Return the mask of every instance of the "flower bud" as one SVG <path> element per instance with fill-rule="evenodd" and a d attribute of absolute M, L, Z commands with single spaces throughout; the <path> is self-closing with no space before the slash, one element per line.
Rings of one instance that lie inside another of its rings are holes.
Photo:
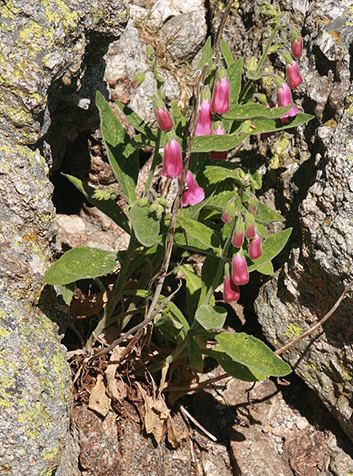
<path fill-rule="evenodd" d="M 234 247 L 241 248 L 244 242 L 244 237 L 245 229 L 243 220 L 241 216 L 238 217 L 233 233 L 232 242 L 232 243 Z"/>
<path fill-rule="evenodd" d="M 255 237 L 255 221 L 253 216 L 251 213 L 247 213 L 245 217 L 245 230 L 246 238 L 251 239 Z"/>
<path fill-rule="evenodd" d="M 222 221 L 225 223 L 229 223 L 232 219 L 234 215 L 234 201 L 232 200 L 228 202 L 227 202 L 223 210 L 222 217 Z"/>
<path fill-rule="evenodd" d="M 248 199 L 248 203 L 247 207 L 250 213 L 255 213 L 257 209 L 258 203 L 258 201 L 255 196 L 248 192 L 247 195 Z"/>
<path fill-rule="evenodd" d="M 156 98 L 153 104 L 155 113 L 157 120 L 159 126 L 162 131 L 167 131 L 172 129 L 173 127 L 173 122 L 171 117 L 165 105 L 161 99 L 160 98 Z"/>
<path fill-rule="evenodd" d="M 250 239 L 249 252 L 249 257 L 252 259 L 256 259 L 261 257 L 262 255 L 262 245 L 261 238 L 257 233 L 254 238 L 251 241 Z"/>
<path fill-rule="evenodd" d="M 217 79 L 214 90 L 212 102 L 211 112 L 221 114 L 229 112 L 230 92 L 230 86 L 229 81 L 227 77 L 226 71 L 223 69 L 219 69 L 217 72 Z"/>
<path fill-rule="evenodd" d="M 240 296 L 240 292 L 239 285 L 235 284 L 232 280 L 231 277 L 225 277 L 224 279 L 223 292 L 223 296 L 225 301 L 229 303 L 233 302 L 238 301 L 238 300 Z"/>
<path fill-rule="evenodd" d="M 202 94 L 202 100 L 201 107 L 196 128 L 195 133 L 196 136 L 207 135 L 211 134 L 212 128 L 212 121 L 211 106 L 210 101 L 211 97 L 209 89 L 205 88 Z"/>
<path fill-rule="evenodd" d="M 303 46 L 303 41 L 301 36 L 298 30 L 294 28 L 291 31 L 291 47 L 292 53 L 295 58 L 299 58 L 302 54 Z"/>
<path fill-rule="evenodd" d="M 202 201 L 205 197 L 204 189 L 199 186 L 197 182 L 192 173 L 188 171 L 186 176 L 185 185 L 185 190 L 182 196 L 181 201 L 182 206 L 185 207 L 189 205 L 193 206 Z M 179 176 L 179 186 L 181 182 L 181 178 Z"/>
<path fill-rule="evenodd" d="M 183 170 L 182 156 L 181 151 L 181 147 L 179 143 L 174 136 L 173 132 L 168 132 L 166 136 L 166 141 L 164 149 L 164 158 L 163 163 L 162 176 L 166 176 L 172 178 L 177 177 L 182 174 Z"/>
<path fill-rule="evenodd" d="M 139 72 L 141 73 L 137 73 L 134 78 L 131 82 L 131 87 L 132 89 L 136 89 L 142 84 L 145 79 L 145 73 L 143 72 Z"/>
<path fill-rule="evenodd" d="M 234 284 L 241 285 L 248 283 L 249 279 L 249 274 L 248 272 L 246 260 L 244 256 L 239 252 L 233 257 L 232 262 L 232 279 Z"/>

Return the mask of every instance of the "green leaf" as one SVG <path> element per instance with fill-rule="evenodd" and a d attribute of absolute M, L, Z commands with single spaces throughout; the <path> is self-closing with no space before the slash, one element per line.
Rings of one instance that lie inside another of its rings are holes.
<path fill-rule="evenodd" d="M 193 319 L 198 306 L 201 290 L 201 284 L 202 286 L 201 278 L 199 278 L 191 267 L 191 266 L 184 265 L 180 267 L 186 281 L 186 297 L 189 319 Z"/>
<path fill-rule="evenodd" d="M 59 259 L 47 272 L 44 277 L 44 283 L 52 285 L 63 285 L 71 283 L 81 279 L 86 279 L 99 277 L 107 274 L 113 271 L 117 266 L 117 253 L 109 251 L 87 247 L 79 247 L 70 250 L 63 255 Z"/>
<path fill-rule="evenodd" d="M 75 283 L 69 283 L 71 284 L 63 285 L 59 285 L 59 290 L 61 294 L 66 305 L 70 305 L 72 298 L 74 294 L 75 287 Z"/>
<path fill-rule="evenodd" d="M 248 266 L 248 271 L 250 272 L 254 271 L 263 266 L 273 259 L 276 255 L 277 256 L 284 247 L 288 240 L 292 232 L 292 228 L 289 228 L 272 235 L 265 239 L 262 245 L 262 256 L 252 262 L 252 264 Z"/>
<path fill-rule="evenodd" d="M 243 58 L 240 58 L 233 63 L 227 70 L 228 77 L 230 85 L 230 104 L 231 106 L 238 103 L 242 80 L 243 62 Z"/>
<path fill-rule="evenodd" d="M 208 350 L 207 355 L 215 358 L 225 371 L 230 375 L 240 380 L 249 382 L 258 381 L 264 380 L 267 376 L 266 374 L 259 372 L 255 370 L 251 370 L 247 367 L 237 362 L 235 362 L 226 354 L 222 352 L 216 350 L 217 348 L 213 350 L 212 349 Z"/>
<path fill-rule="evenodd" d="M 269 132 L 274 132 L 278 131 L 292 128 L 297 127 L 308 122 L 314 118 L 314 116 L 308 114 L 299 113 L 295 117 L 289 118 L 288 123 L 283 123 L 279 118 L 278 120 L 272 119 L 255 119 L 251 122 L 257 127 L 249 133 L 252 135 L 259 134 Z"/>
<path fill-rule="evenodd" d="M 136 113 L 126 105 L 118 101 L 115 102 L 128 121 L 136 130 L 140 132 L 146 136 L 151 140 L 156 140 L 156 135 L 152 131 L 145 123 L 143 119 Z"/>
<path fill-rule="evenodd" d="M 149 247 L 153 246 L 156 242 L 160 231 L 160 222 L 157 218 L 155 212 L 151 211 L 151 204 L 148 203 L 142 206 L 138 200 L 132 206 L 129 213 L 130 218 L 137 240 L 144 246 Z"/>
<path fill-rule="evenodd" d="M 225 168 L 221 166 L 206 166 L 203 172 L 203 174 L 207 179 L 210 185 L 218 183 L 229 178 L 235 180 L 235 175 L 234 170 Z M 233 191 L 233 195 L 234 197 L 234 193 Z"/>
<path fill-rule="evenodd" d="M 202 288 L 199 302 L 202 303 L 206 295 L 208 290 L 211 286 L 215 278 L 215 271 L 217 270 L 220 258 L 208 255 L 203 264 L 201 274 Z M 210 299 L 209 303 L 212 307 L 215 303 L 215 299 L 213 294 Z M 223 278 L 221 277 L 219 282 L 215 284 L 215 288 L 221 283 Z"/>
<path fill-rule="evenodd" d="M 228 120 L 234 120 L 238 121 L 251 120 L 256 118 L 277 119 L 284 115 L 287 111 L 291 109 L 292 105 L 284 107 L 269 108 L 261 104 L 255 103 L 249 103 L 251 104 L 237 105 L 231 106 L 228 113 L 222 115 L 222 118 Z"/>
<path fill-rule="evenodd" d="M 124 194 L 128 200 L 132 203 L 136 200 L 135 190 L 136 188 L 139 170 L 139 163 L 137 150 L 131 144 L 131 139 L 112 110 L 108 103 L 104 98 L 101 93 L 97 92 L 96 99 L 96 104 L 99 112 L 101 123 L 101 128 L 102 134 L 107 151 L 108 158 L 110 165 L 117 180 L 121 187 Z"/>
<path fill-rule="evenodd" d="M 233 64 L 234 64 L 234 59 L 232 54 L 230 50 L 225 41 L 224 41 L 222 37 L 219 44 L 227 69 L 228 68 Z"/>
<path fill-rule="evenodd" d="M 198 308 L 195 315 L 195 319 L 200 323 L 202 327 L 208 331 L 218 331 L 222 329 L 227 316 L 227 312 L 224 307 L 219 306 L 203 305 Z"/>
<path fill-rule="evenodd" d="M 111 199 L 107 200 L 97 200 L 92 197 L 96 189 L 86 184 L 79 179 L 75 177 L 68 174 L 61 174 L 64 176 L 80 191 L 91 204 L 95 206 L 104 213 L 110 218 L 125 231 L 130 234 L 130 229 L 129 222 L 127 217 L 120 207 L 115 201 Z"/>
<path fill-rule="evenodd" d="M 202 56 L 200 61 L 198 65 L 198 69 L 202 71 L 207 62 L 210 67 L 212 63 L 212 52 L 211 41 L 211 37 L 209 36 L 203 48 Z"/>
<path fill-rule="evenodd" d="M 273 265 L 271 261 L 268 261 L 268 262 L 262 265 L 258 266 L 257 271 L 262 274 L 264 275 L 271 276 L 274 274 L 274 270 Z"/>
<path fill-rule="evenodd" d="M 216 352 L 222 352 L 226 354 L 234 361 L 248 367 L 251 372 L 259 372 L 267 376 L 275 376 L 279 377 L 287 375 L 292 371 L 289 365 L 274 354 L 268 346 L 258 339 L 244 333 L 237 333 L 235 334 L 218 334 L 215 338 L 220 345 L 213 349 Z"/>
<path fill-rule="evenodd" d="M 258 202 L 258 206 L 255 214 L 254 217 L 257 223 L 258 222 L 266 225 L 272 223 L 272 222 L 283 221 L 285 220 L 284 217 L 275 211 L 271 209 L 264 204 L 260 202 Z"/>
<path fill-rule="evenodd" d="M 169 302 L 165 308 L 161 312 L 154 320 L 154 324 L 165 338 L 171 342 L 176 343 L 179 339 L 184 340 L 190 328 L 188 322 L 180 310 L 173 302 Z M 159 298 L 159 303 L 162 303 L 165 299 L 165 297 L 161 295 Z"/>
<path fill-rule="evenodd" d="M 195 336 L 190 330 L 187 335 L 187 344 L 189 356 L 189 367 L 199 372 L 203 372 L 203 364 L 202 351 L 199 344 L 200 343 L 203 349 L 206 345 L 207 339 L 203 336 Z"/>
<path fill-rule="evenodd" d="M 223 210 L 223 209 L 227 202 L 233 198 L 235 194 L 234 190 L 224 190 L 219 193 L 215 194 L 214 196 L 210 197 L 210 201 L 208 202 L 207 207 L 213 207 L 219 211 Z"/>
<path fill-rule="evenodd" d="M 177 219 L 177 227 L 175 231 L 175 243 L 179 246 L 186 249 L 207 254 L 215 255 L 219 256 L 221 253 L 220 241 L 214 230 L 194 220 L 179 216 Z"/>
<path fill-rule="evenodd" d="M 192 147 L 192 151 L 195 152 L 225 151 L 231 150 L 242 143 L 249 134 L 247 133 L 242 133 L 234 135 L 213 135 L 195 136 L 193 142 Z"/>
<path fill-rule="evenodd" d="M 250 80 L 254 81 L 258 80 L 262 77 L 261 73 L 256 71 L 257 70 L 248 70 L 246 73 L 246 77 Z"/>

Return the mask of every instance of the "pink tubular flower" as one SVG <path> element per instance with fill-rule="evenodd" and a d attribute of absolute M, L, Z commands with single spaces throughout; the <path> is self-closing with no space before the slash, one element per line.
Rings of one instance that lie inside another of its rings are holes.
<path fill-rule="evenodd" d="M 162 176 L 166 176 L 172 178 L 177 177 L 182 174 L 183 170 L 181 148 L 179 143 L 173 136 L 168 133 L 167 138 L 164 149 L 164 159 L 163 163 Z"/>
<path fill-rule="evenodd" d="M 298 64 L 294 59 L 291 64 L 287 64 L 286 69 L 288 82 L 291 89 L 295 89 L 297 87 L 301 84 L 303 80 L 300 74 Z"/>
<path fill-rule="evenodd" d="M 232 263 L 232 279 L 234 284 L 241 285 L 248 283 L 249 279 L 249 275 L 248 271 L 245 257 L 243 256 L 239 253 L 238 252 L 234 258 L 233 256 Z"/>
<path fill-rule="evenodd" d="M 253 239 L 255 236 L 255 221 L 253 216 L 251 213 L 247 213 L 245 217 L 245 232 L 246 238 L 251 239 Z"/>
<path fill-rule="evenodd" d="M 166 109 L 158 108 L 156 110 L 156 116 L 158 123 L 159 126 L 162 131 L 168 131 L 172 129 L 173 127 L 173 122 L 171 117 L 169 113 Z"/>
<path fill-rule="evenodd" d="M 182 207 L 189 205 L 193 206 L 202 201 L 205 197 L 204 189 L 199 186 L 197 182 L 192 173 L 188 170 L 186 177 L 185 190 L 182 196 L 181 201 Z M 179 184 L 181 183 L 181 179 L 179 176 Z"/>
<path fill-rule="evenodd" d="M 238 285 L 234 283 L 230 277 L 225 277 L 224 279 L 223 294 L 224 300 L 229 303 L 232 302 L 238 301 L 238 300 L 240 296 L 240 290 Z"/>
<path fill-rule="evenodd" d="M 211 151 L 210 154 L 210 158 L 213 160 L 223 160 L 227 158 L 227 151 Z M 224 128 L 220 125 L 213 131 L 212 135 L 226 135 L 226 132 Z"/>
<path fill-rule="evenodd" d="M 256 234 L 254 238 L 250 241 L 249 251 L 249 255 L 251 259 L 256 259 L 261 257 L 262 255 L 262 247 L 261 238 L 260 236 Z"/>
<path fill-rule="evenodd" d="M 289 87 L 284 81 L 280 87 L 279 85 L 277 92 L 277 96 L 278 106 L 281 107 L 287 106 L 293 104 L 292 95 L 290 87 Z M 293 107 L 281 117 L 282 122 L 288 123 L 288 117 L 294 117 L 298 112 L 298 107 L 294 104 Z"/>
<path fill-rule="evenodd" d="M 208 99 L 204 99 L 201 104 L 201 107 L 199 116 L 196 128 L 195 133 L 196 136 L 205 135 L 210 135 L 212 130 L 212 124 L 211 105 L 209 100 Z"/>
<path fill-rule="evenodd" d="M 232 238 L 232 242 L 233 246 L 238 248 L 242 247 L 242 246 L 244 242 L 244 235 L 245 229 L 243 219 L 240 217 L 238 217 L 235 228 L 234 229 Z"/>
<path fill-rule="evenodd" d="M 211 112 L 221 114 L 229 112 L 230 92 L 230 86 L 228 78 L 227 78 L 225 70 L 218 70 L 218 79 L 215 86 L 213 95 Z"/>
<path fill-rule="evenodd" d="M 301 36 L 297 30 L 293 29 L 291 33 L 291 47 L 292 53 L 295 58 L 299 58 L 302 54 L 303 46 L 303 41 Z"/>

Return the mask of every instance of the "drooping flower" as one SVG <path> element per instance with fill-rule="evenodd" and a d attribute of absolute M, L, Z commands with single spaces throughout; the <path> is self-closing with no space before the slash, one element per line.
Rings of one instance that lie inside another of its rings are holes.
<path fill-rule="evenodd" d="M 205 88 L 202 94 L 202 101 L 200 111 L 196 128 L 195 133 L 196 136 L 207 135 L 211 134 L 212 130 L 212 122 L 211 105 L 210 101 L 211 99 L 211 95 L 209 89 Z"/>
<path fill-rule="evenodd" d="M 157 97 L 154 101 L 154 109 L 157 120 L 159 126 L 162 131 L 168 131 L 172 129 L 173 127 L 173 122 L 171 117 L 165 105 L 161 99 Z"/>
<path fill-rule="evenodd" d="M 229 112 L 230 92 L 230 86 L 226 71 L 223 69 L 219 69 L 217 72 L 217 79 L 214 90 L 212 102 L 211 112 L 221 114 Z"/>
<path fill-rule="evenodd" d="M 249 255 L 251 259 L 256 259 L 261 257 L 262 255 L 262 243 L 261 238 L 257 233 L 254 238 L 251 241 L 250 239 L 249 251 Z"/>
<path fill-rule="evenodd" d="M 300 85 L 303 81 L 303 80 L 300 74 L 298 64 L 294 59 L 291 64 L 287 64 L 286 69 L 288 82 L 291 89 L 294 89 Z"/>
<path fill-rule="evenodd" d="M 210 158 L 213 160 L 223 160 L 227 158 L 227 151 L 211 151 L 210 154 Z M 226 135 L 226 132 L 220 122 L 216 127 L 212 134 L 215 135 Z"/>
<path fill-rule="evenodd" d="M 243 220 L 241 216 L 239 216 L 236 223 L 233 233 L 232 239 L 232 243 L 234 247 L 241 248 L 244 242 L 244 237 L 245 229 Z"/>
<path fill-rule="evenodd" d="M 275 82 L 278 84 L 277 95 L 278 106 L 282 107 L 291 105 L 293 103 L 291 90 L 288 84 L 279 79 L 280 80 Z M 282 122 L 288 123 L 288 117 L 294 117 L 298 112 L 298 108 L 295 104 L 294 106 L 281 117 Z"/>
<path fill-rule="evenodd" d="M 188 171 L 186 177 L 185 186 L 185 190 L 182 196 L 181 201 L 182 206 L 185 207 L 189 205 L 193 206 L 202 201 L 205 197 L 204 189 L 199 186 L 195 178 L 192 173 L 193 172 Z M 181 182 L 181 177 L 179 177 L 179 186 Z"/>
<path fill-rule="evenodd" d="M 225 277 L 224 279 L 223 292 L 223 296 L 225 301 L 229 303 L 232 302 L 238 301 L 238 300 L 240 296 L 240 292 L 239 285 L 235 284 L 231 278 L 232 277 Z"/>
<path fill-rule="evenodd" d="M 232 262 L 232 279 L 234 284 L 241 285 L 248 283 L 249 279 L 249 275 L 246 260 L 244 256 L 243 256 L 241 252 L 239 252 L 233 257 Z"/>
<path fill-rule="evenodd" d="M 302 37 L 298 31 L 299 30 L 297 30 L 293 28 L 291 31 L 291 47 L 292 53 L 295 58 L 299 58 L 302 54 L 303 46 L 303 42 Z"/>
<path fill-rule="evenodd" d="M 163 163 L 162 176 L 166 176 L 172 178 L 177 177 L 182 174 L 183 170 L 182 156 L 181 151 L 181 147 L 179 143 L 174 136 L 173 132 L 168 132 L 166 136 L 166 141 L 164 149 L 164 158 Z"/>

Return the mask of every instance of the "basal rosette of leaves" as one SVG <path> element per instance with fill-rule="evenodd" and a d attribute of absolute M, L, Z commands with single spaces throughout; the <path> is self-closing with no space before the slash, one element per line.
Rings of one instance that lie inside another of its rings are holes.
<path fill-rule="evenodd" d="M 313 117 L 304 113 L 287 116 L 293 108 L 292 102 L 284 107 L 268 107 L 265 101 L 258 100 L 263 65 L 268 54 L 276 51 L 275 36 L 280 27 L 279 12 L 272 12 L 270 19 L 271 35 L 256 68 L 245 73 L 242 59 L 235 59 L 225 42 L 221 39 L 218 55 L 214 64 L 210 38 L 205 44 L 198 70 L 204 70 L 204 85 L 207 91 L 223 95 L 213 99 L 212 106 L 226 112 L 210 112 L 211 96 L 209 92 L 204 95 L 202 123 L 198 130 L 220 130 L 220 121 L 225 132 L 194 136 L 189 164 L 195 189 L 203 199 L 194 205 L 176 211 L 176 223 L 172 238 L 174 271 L 181 271 L 184 277 L 187 311 L 185 315 L 176 304 L 177 300 L 166 302 L 168 293 L 165 287 L 157 300 L 159 312 L 154 316 L 153 347 L 156 351 L 153 358 L 147 357 L 145 363 L 151 373 L 163 370 L 161 379 L 165 382 L 167 369 L 177 362 L 197 371 L 203 371 L 203 358 L 208 355 L 216 359 L 229 375 L 247 381 L 261 380 L 268 376 L 284 376 L 290 372 L 290 367 L 278 357 L 261 341 L 244 333 L 229 334 L 222 332 L 227 314 L 226 308 L 215 302 L 214 291 L 230 273 L 235 284 L 234 258 L 239 255 L 249 275 L 255 270 L 265 275 L 271 275 L 274 271 L 272 261 L 285 246 L 291 233 L 291 228 L 269 235 L 267 226 L 284 218 L 257 200 L 256 195 L 262 186 L 260 174 L 256 171 L 243 170 L 238 163 L 224 159 L 214 160 L 209 157 L 211 152 L 229 152 L 239 147 L 249 135 L 269 134 L 303 125 Z M 135 129 L 135 135 L 130 137 L 104 97 L 97 92 L 96 102 L 100 117 L 102 134 L 109 162 L 127 205 L 126 212 L 119 206 L 114 195 L 101 193 L 74 177 L 65 175 L 83 194 L 86 198 L 130 235 L 128 250 L 112 252 L 85 247 L 73 249 L 65 253 L 47 272 L 44 280 L 46 284 L 59 286 L 67 303 L 71 301 L 75 282 L 82 279 L 98 279 L 118 269 L 114 288 L 94 330 L 87 340 L 86 348 L 97 350 L 96 337 L 113 323 L 118 323 L 117 337 L 131 328 L 131 319 L 144 321 L 146 310 L 153 299 L 153 284 L 165 269 L 161 269 L 173 217 L 166 207 L 166 200 L 160 197 L 151 185 L 153 176 L 159 173 L 164 151 L 164 160 L 174 160 L 177 165 L 170 164 L 162 170 L 179 170 L 179 148 L 184 159 L 190 138 L 188 120 L 173 100 L 169 112 L 160 93 L 162 83 L 156 63 L 150 53 L 152 71 L 156 78 L 159 97 L 155 107 L 159 128 L 147 124 L 133 111 L 121 103 L 116 103 L 126 119 Z M 153 162 L 143 195 L 136 197 L 136 190 L 139 172 L 138 148 L 153 146 L 154 150 Z M 187 259 L 194 252 L 205 256 L 200 277 L 187 263 Z M 104 290 L 104 280 L 99 279 L 99 285 Z M 222 75 L 217 73 L 222 65 Z M 237 287 L 234 295 L 239 295 Z"/>

